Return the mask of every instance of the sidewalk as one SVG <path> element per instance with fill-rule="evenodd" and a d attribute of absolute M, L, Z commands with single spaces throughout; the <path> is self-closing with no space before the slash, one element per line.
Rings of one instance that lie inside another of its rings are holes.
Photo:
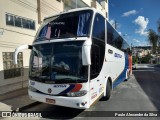
<path fill-rule="evenodd" d="M 36 103 L 36 101 L 30 100 L 28 95 L 21 95 L 23 96 L 19 96 L 11 99 L 7 99 L 2 101 L 0 101 L 0 110 L 3 111 L 18 111 L 23 108 L 25 107 L 26 108 L 28 106 L 33 105 L 31 104 Z"/>
<path fill-rule="evenodd" d="M 39 103 L 35 101 L 30 99 L 29 98 L 27 91 L 29 89 L 25 89 L 23 90 L 15 91 L 11 93 L 10 93 L 6 96 L 10 96 L 8 99 L 0 100 L 0 111 L 19 111 L 25 109 L 29 106 L 30 107 L 33 105 Z"/>
<path fill-rule="evenodd" d="M 32 119 L 36 120 L 40 120 L 41 118 L 39 116 L 23 117 L 18 116 L 17 118 L 17 116 L 13 117 L 5 117 L 3 116 L 2 118 L 2 112 L 10 112 L 9 116 L 12 112 L 17 113 L 22 112 L 26 109 L 34 106 L 40 104 L 40 103 L 29 99 L 29 98 L 28 94 L 24 94 L 26 95 L 23 95 L 12 98 L 1 101 L 0 102 L 0 119 L 7 120 L 28 120 L 28 119 L 32 120 Z"/>

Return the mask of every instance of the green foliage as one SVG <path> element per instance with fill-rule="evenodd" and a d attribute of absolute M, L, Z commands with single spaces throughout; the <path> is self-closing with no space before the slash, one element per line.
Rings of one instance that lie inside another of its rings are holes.
<path fill-rule="evenodd" d="M 147 55 L 144 57 L 140 58 L 141 63 L 149 63 L 152 57 L 149 53 L 148 55 Z"/>
<path fill-rule="evenodd" d="M 138 64 L 138 57 L 133 56 L 132 59 L 132 63 L 134 63 Z"/>
<path fill-rule="evenodd" d="M 159 38 L 158 34 L 155 33 L 157 32 L 153 31 L 155 30 L 149 29 L 148 34 L 148 39 L 150 43 L 151 44 L 153 49 L 153 53 L 156 53 L 157 44 L 158 40 L 158 36 Z"/>

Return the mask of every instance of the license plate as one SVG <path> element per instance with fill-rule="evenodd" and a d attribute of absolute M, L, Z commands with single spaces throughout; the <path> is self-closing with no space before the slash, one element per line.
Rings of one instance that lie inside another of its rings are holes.
<path fill-rule="evenodd" d="M 55 104 L 55 100 L 53 99 L 46 98 L 46 102 L 50 104 Z"/>

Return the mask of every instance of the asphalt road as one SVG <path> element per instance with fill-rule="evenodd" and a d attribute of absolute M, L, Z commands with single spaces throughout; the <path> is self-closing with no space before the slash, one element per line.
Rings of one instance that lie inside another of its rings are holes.
<path fill-rule="evenodd" d="M 55 106 L 50 105 L 42 103 L 33 107 L 29 108 L 23 111 L 44 111 L 50 113 L 55 114 L 59 116 L 63 116 L 63 114 L 68 112 L 68 113 L 70 117 L 68 118 L 73 118 L 78 119 L 82 117 L 80 116 L 86 116 L 89 114 L 93 114 L 94 117 L 96 113 L 89 112 L 91 113 L 85 111 L 134 111 L 160 111 L 160 68 L 157 68 L 151 65 L 150 65 L 144 64 L 146 65 L 138 65 L 136 70 L 133 71 L 133 74 L 128 81 L 122 83 L 115 88 L 112 92 L 112 94 L 110 100 L 106 101 L 98 101 L 95 105 L 88 109 L 84 110 L 79 110 L 70 108 Z M 49 118 L 51 117 L 42 116 L 45 118 Z"/>

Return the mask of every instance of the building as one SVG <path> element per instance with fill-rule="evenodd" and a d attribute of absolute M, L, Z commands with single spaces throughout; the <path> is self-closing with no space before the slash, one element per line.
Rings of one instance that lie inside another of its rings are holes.
<path fill-rule="evenodd" d="M 151 46 L 136 46 L 138 47 L 133 47 L 132 50 L 132 56 L 136 56 L 135 57 L 137 56 L 139 58 L 145 57 L 147 55 L 151 53 Z"/>
<path fill-rule="evenodd" d="M 75 8 L 84 7 L 93 7 L 102 12 L 102 14 L 108 18 L 108 1 L 106 0 L 1 0 L 0 3 L 0 16 L 1 20 L 0 25 L 0 94 L 3 94 L 7 92 L 22 88 L 27 86 L 28 72 L 29 60 L 30 54 L 30 50 L 27 50 L 19 53 L 18 58 L 18 63 L 16 66 L 13 62 L 13 55 L 15 48 L 21 45 L 26 44 L 32 44 L 35 34 L 44 18 L 44 17 L 48 16 L 53 15 L 60 12 Z"/>

